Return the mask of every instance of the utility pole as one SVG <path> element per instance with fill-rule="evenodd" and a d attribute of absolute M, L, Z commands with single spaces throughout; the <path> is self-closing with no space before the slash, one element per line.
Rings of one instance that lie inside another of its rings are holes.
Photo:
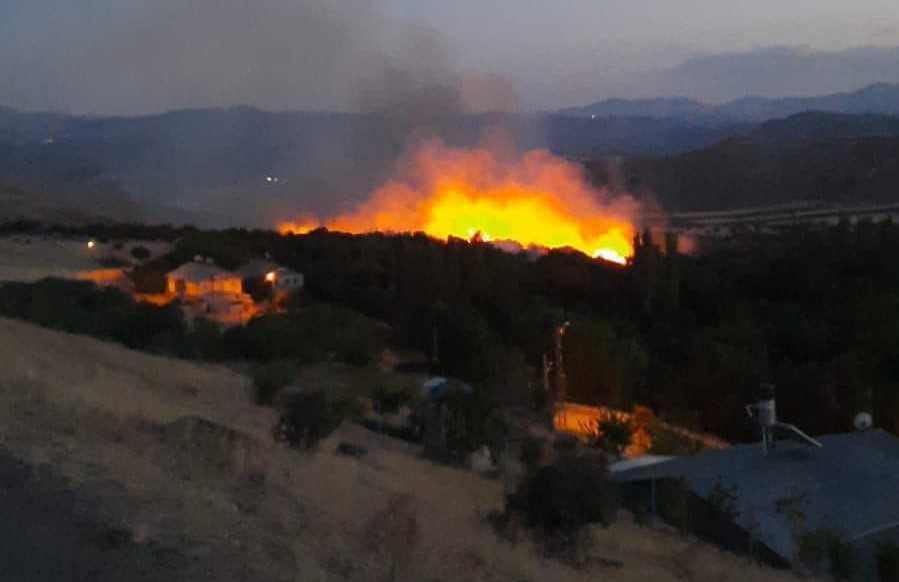
<path fill-rule="evenodd" d="M 564 404 L 567 399 L 567 384 L 563 361 L 563 352 L 562 339 L 567 329 L 570 325 L 570 321 L 565 321 L 562 325 L 558 326 L 555 331 L 556 380 L 556 398 L 560 404 Z"/>

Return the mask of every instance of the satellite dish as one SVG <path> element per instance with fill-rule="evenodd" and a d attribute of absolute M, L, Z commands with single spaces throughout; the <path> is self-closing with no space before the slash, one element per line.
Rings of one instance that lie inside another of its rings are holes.
<path fill-rule="evenodd" d="M 861 431 L 867 430 L 871 428 L 873 424 L 873 420 L 871 414 L 866 412 L 860 412 L 854 417 L 853 424 L 856 430 Z"/>

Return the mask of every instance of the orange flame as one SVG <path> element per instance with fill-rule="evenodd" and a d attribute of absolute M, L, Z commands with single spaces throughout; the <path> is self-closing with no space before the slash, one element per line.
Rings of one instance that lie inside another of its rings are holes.
<path fill-rule="evenodd" d="M 309 219 L 280 223 L 279 231 L 302 234 L 322 225 L 331 230 L 353 233 L 374 232 L 422 232 L 439 239 L 457 237 L 479 242 L 515 241 L 525 247 L 572 248 L 603 260 L 624 264 L 633 254 L 634 219 L 638 210 L 638 204 L 629 196 L 614 197 L 587 184 L 579 166 L 538 150 L 518 156 L 502 156 L 486 149 L 464 149 L 448 147 L 437 141 L 429 141 L 399 162 L 398 177 L 374 191 L 370 198 L 354 211 L 320 223 Z"/>

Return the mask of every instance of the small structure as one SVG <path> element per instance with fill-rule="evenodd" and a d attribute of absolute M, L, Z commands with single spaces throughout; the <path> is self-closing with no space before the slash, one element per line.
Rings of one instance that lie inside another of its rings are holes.
<path fill-rule="evenodd" d="M 290 292 L 302 289 L 304 285 L 304 275 L 280 265 L 268 258 L 253 259 L 237 269 L 235 273 L 241 280 L 246 290 L 258 297 L 266 295 L 270 289 L 272 295 L 276 297 L 283 296 Z"/>
<path fill-rule="evenodd" d="M 235 274 L 243 280 L 263 280 L 267 274 L 281 267 L 275 262 L 267 258 L 258 258 L 250 261 L 235 270 Z"/>
<path fill-rule="evenodd" d="M 874 550 L 880 542 L 899 543 L 899 505 L 895 501 L 899 485 L 899 439 L 881 430 L 870 430 L 821 436 L 814 439 L 788 425 L 775 421 L 773 396 L 764 396 L 753 409 L 762 412 L 755 416 L 762 434 L 762 443 L 741 445 L 721 450 L 709 450 L 690 457 L 617 467 L 613 475 L 633 509 L 664 514 L 661 491 L 666 491 L 669 502 L 672 485 L 684 492 L 679 511 L 694 532 L 734 551 L 754 553 L 755 557 L 776 565 L 789 565 L 797 559 L 804 536 L 834 531 L 860 553 L 863 579 L 873 579 Z M 723 498 L 727 507 L 719 507 Z"/>
<path fill-rule="evenodd" d="M 195 260 L 194 262 L 186 263 L 166 274 L 167 288 L 168 294 L 189 299 L 198 298 L 215 293 L 227 295 L 240 295 L 242 291 L 242 282 L 238 276 L 213 264 Z"/>
<path fill-rule="evenodd" d="M 275 294 L 296 291 L 304 288 L 304 274 L 282 267 L 279 267 L 265 274 L 265 278 L 266 282 L 272 285 Z"/>

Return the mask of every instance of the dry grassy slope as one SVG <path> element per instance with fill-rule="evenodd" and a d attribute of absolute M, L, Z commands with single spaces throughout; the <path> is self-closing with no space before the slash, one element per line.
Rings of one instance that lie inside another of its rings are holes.
<path fill-rule="evenodd" d="M 14 320 L 0 319 L 0 437 L 4 446 L 26 462 L 51 465 L 79 491 L 102 502 L 105 520 L 130 530 L 138 543 L 150 539 L 182 548 L 197 564 L 193 579 L 238 580 L 387 580 L 393 563 L 397 580 L 668 580 L 776 580 L 787 575 L 751 567 L 742 560 L 672 534 L 622 524 L 596 532 L 595 556 L 623 562 L 622 569 L 609 569 L 598 559 L 579 571 L 540 558 L 526 541 L 514 545 L 497 540 L 482 517 L 502 502 L 500 484 L 465 472 L 426 463 L 403 452 L 386 450 L 366 431 L 345 425 L 313 454 L 302 454 L 273 446 L 268 436 L 273 412 L 251 405 L 249 380 L 229 370 L 146 355 L 94 340 L 46 330 Z M 366 445 L 371 452 L 361 460 L 335 455 L 332 450 L 341 439 Z"/>

